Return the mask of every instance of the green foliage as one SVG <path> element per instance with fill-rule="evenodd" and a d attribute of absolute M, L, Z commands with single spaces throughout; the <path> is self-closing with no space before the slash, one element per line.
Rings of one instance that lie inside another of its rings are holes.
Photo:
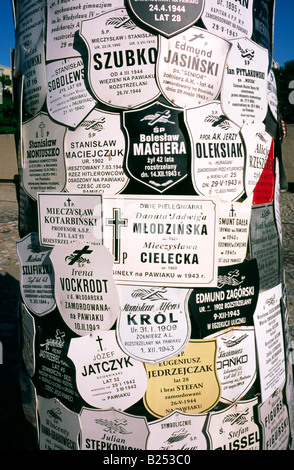
<path fill-rule="evenodd" d="M 277 84 L 277 90 L 279 106 L 279 111 L 283 118 L 287 124 L 294 124 L 294 105 L 290 103 L 289 97 L 292 90 L 289 87 L 290 82 L 294 80 L 294 60 L 285 63 L 284 67 L 274 70 L 275 75 Z"/>
<path fill-rule="evenodd" d="M 17 125 L 17 119 L 12 98 L 11 92 L 7 88 L 3 88 L 3 102 L 0 106 L 0 134 L 10 134 L 15 132 Z M 11 81 L 9 76 L 2 74 L 0 77 L 0 82 L 2 83 L 3 87 L 11 85 Z"/>

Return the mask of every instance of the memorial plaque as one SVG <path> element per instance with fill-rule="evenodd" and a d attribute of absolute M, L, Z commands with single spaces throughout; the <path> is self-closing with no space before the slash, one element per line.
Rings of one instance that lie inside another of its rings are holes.
<path fill-rule="evenodd" d="M 76 128 L 80 123 L 95 106 L 96 101 L 87 89 L 86 80 L 86 72 L 84 63 L 82 58 L 71 58 L 63 60 L 55 61 L 47 64 L 47 106 L 49 115 L 56 121 L 71 128 Z"/>
<path fill-rule="evenodd" d="M 81 430 L 81 450 L 108 451 L 120 451 L 145 450 L 149 431 L 146 418 L 141 416 L 133 416 L 124 412 L 113 409 L 97 410 L 83 408 L 80 414 Z M 115 391 L 116 386 L 114 382 L 113 386 Z"/>
<path fill-rule="evenodd" d="M 36 45 L 45 25 L 45 0 L 27 0 L 25 1 L 17 0 L 15 12 L 16 14 L 16 24 L 15 47 L 15 69 L 14 73 L 18 76 L 22 73 L 21 64 L 21 48 L 24 46 L 28 51 Z"/>
<path fill-rule="evenodd" d="M 25 368 L 27 373 L 32 378 L 35 372 L 36 356 L 35 342 L 36 336 L 35 320 L 33 316 L 24 304 L 21 305 L 22 323 L 22 339 L 21 343 L 22 347 L 22 356 Z"/>
<path fill-rule="evenodd" d="M 256 260 L 251 260 L 240 264 L 219 268 L 218 283 L 217 288 L 195 289 L 192 292 L 189 299 L 189 306 L 191 313 L 203 336 L 205 337 L 218 331 L 234 327 L 253 326 L 253 315 L 257 304 L 259 289 L 259 282 L 257 265 Z"/>
<path fill-rule="evenodd" d="M 266 158 L 265 164 L 257 183 L 253 191 L 253 205 L 264 204 L 272 202 L 274 197 L 276 176 L 275 171 L 274 141 L 272 141 L 267 159 Z"/>
<path fill-rule="evenodd" d="M 277 90 L 277 86 L 275 76 L 273 70 L 270 70 L 269 74 L 268 75 L 268 101 L 269 107 L 273 117 L 277 122 L 278 116 L 278 103 Z"/>
<path fill-rule="evenodd" d="M 64 139 L 66 128 L 52 121 L 46 113 L 40 112 L 39 114 L 22 124 L 22 163 L 23 169 L 22 176 L 24 188 L 31 198 L 36 200 L 38 192 L 49 192 L 62 191 L 66 183 L 66 175 L 64 155 Z"/>
<path fill-rule="evenodd" d="M 158 198 L 154 196 L 137 196 L 129 195 L 112 197 L 106 194 L 103 199 L 103 216 L 104 244 L 114 256 L 114 277 L 117 284 L 130 284 L 137 285 L 158 286 L 160 280 L 167 287 L 182 287 L 211 286 L 216 285 L 217 277 L 215 226 L 217 219 L 218 200 L 213 200 L 190 196 L 162 196 Z"/>
<path fill-rule="evenodd" d="M 146 25 L 158 33 L 168 37 L 186 29 L 194 24 L 198 20 L 202 13 L 204 0 L 173 0 L 172 4 L 163 0 L 159 0 L 155 2 L 152 0 L 147 1 L 143 0 L 128 0 L 127 3 L 131 10 L 138 20 Z"/>
<path fill-rule="evenodd" d="M 40 396 L 38 398 L 38 411 L 40 423 L 40 450 L 79 450 L 78 441 L 78 436 L 80 431 L 79 418 L 78 414 L 74 413 L 68 409 L 56 398 L 47 399 Z"/>
<path fill-rule="evenodd" d="M 159 49 L 157 63 L 157 80 L 162 93 L 168 101 L 174 105 L 182 108 L 193 107 L 215 100 L 220 92 L 226 59 L 230 46 L 229 42 L 203 29 L 191 26 L 188 30 L 169 39 L 159 36 Z"/>
<path fill-rule="evenodd" d="M 156 36 L 142 29 L 130 18 L 126 9 L 118 8 L 104 13 L 95 18 L 83 21 L 80 33 L 88 48 L 88 78 L 91 89 L 95 97 L 104 104 L 123 109 L 146 104 L 156 98 L 160 93 L 155 78 L 155 66 L 157 55 L 157 40 Z"/>
<path fill-rule="evenodd" d="M 219 208 L 218 229 L 218 265 L 223 266 L 235 264 L 243 262 L 246 256 L 247 252 L 251 216 L 252 200 L 252 196 L 246 199 L 242 202 L 225 202 L 221 201 Z"/>
<path fill-rule="evenodd" d="M 73 338 L 71 341 L 68 355 L 75 364 L 76 372 L 76 379 L 79 392 L 84 401 L 91 406 L 104 409 L 110 405 L 117 409 L 124 410 L 136 403 L 143 395 L 146 389 L 147 382 L 146 373 L 143 364 L 130 357 L 123 353 L 118 344 L 115 337 L 115 331 L 100 331 L 99 334 L 92 334 L 78 338 Z"/>
<path fill-rule="evenodd" d="M 192 142 L 192 181 L 196 192 L 204 196 L 217 195 L 224 201 L 238 200 L 244 191 L 243 173 L 245 164 L 245 148 L 240 133 L 240 128 L 235 124 L 223 115 L 220 102 L 216 101 L 215 102 L 192 109 L 187 109 L 185 113 L 187 126 L 190 132 L 190 138 Z"/>
<path fill-rule="evenodd" d="M 207 430 L 209 441 L 210 450 L 223 450 L 227 451 L 246 450 L 261 450 L 261 441 L 260 430 L 254 419 L 254 408 L 257 404 L 258 400 L 255 398 L 249 401 L 238 402 L 227 408 L 218 412 L 210 412 L 208 419 Z"/>
<path fill-rule="evenodd" d="M 81 194 L 55 193 L 38 193 L 38 214 L 40 241 L 42 245 L 52 247 L 57 244 L 61 244 L 65 245 L 73 242 L 77 242 L 101 245 L 103 240 L 102 225 L 102 195 L 98 194 L 93 195 Z"/>
<path fill-rule="evenodd" d="M 207 416 L 199 414 L 195 415 L 175 411 L 165 417 L 151 422 L 149 424 L 150 435 L 148 439 L 147 446 L 148 450 L 172 451 L 179 450 L 186 451 L 207 450 L 207 440 L 204 432 L 204 428 Z"/>
<path fill-rule="evenodd" d="M 258 408 L 259 420 L 262 424 L 263 442 L 262 450 L 272 451 L 277 450 L 287 450 L 290 437 L 290 424 L 289 413 L 283 397 L 283 388 L 279 387 L 265 402 L 260 404 Z"/>
<path fill-rule="evenodd" d="M 268 205 L 253 206 L 251 219 L 249 244 L 251 256 L 257 260 L 261 291 L 269 289 L 280 283 L 280 249 L 279 238 L 276 225 L 275 223 L 274 212 L 272 204 L 266 204 Z"/>
<path fill-rule="evenodd" d="M 257 372 L 255 341 L 254 327 L 237 327 L 218 332 L 208 337 L 217 339 L 218 348 L 217 355 L 217 369 L 222 388 L 221 401 L 225 403 L 234 403 L 238 400 L 242 399 L 250 390 L 256 380 Z"/>
<path fill-rule="evenodd" d="M 213 339 L 208 340 L 190 340 L 186 348 L 177 356 L 169 360 L 153 365 L 145 363 L 148 378 L 147 389 L 144 399 L 144 403 L 147 410 L 153 415 L 157 417 L 163 417 L 177 409 L 182 412 L 195 414 L 208 412 L 211 409 L 219 402 L 221 391 L 221 387 L 216 368 L 216 360 L 217 342 Z"/>
<path fill-rule="evenodd" d="M 67 182 L 66 187 L 69 192 L 76 193 L 109 193 L 113 194 L 120 193 L 127 184 L 129 180 L 123 170 L 123 164 L 125 153 L 125 138 L 120 126 L 120 115 L 104 112 L 94 109 L 80 125 L 74 130 L 68 130 L 65 137 L 65 157 L 67 173 Z"/>
<path fill-rule="evenodd" d="M 228 54 L 226 66 L 222 85 L 221 98 L 222 107 L 225 114 L 233 121 L 241 127 L 247 119 L 253 122 L 262 122 L 266 117 L 268 105 L 267 100 L 268 53 L 267 50 L 258 45 L 247 37 L 231 40 L 232 47 Z"/>
<path fill-rule="evenodd" d="M 70 7 L 67 4 L 61 7 L 60 2 L 55 0 L 47 0 L 47 61 L 81 56 L 81 50 L 84 45 L 78 34 L 82 21 L 97 16 L 103 11 L 119 6 L 123 6 L 123 0 L 102 0 L 98 3 L 90 3 L 86 0 L 70 0 Z M 61 10 L 63 14 L 61 23 Z"/>
<path fill-rule="evenodd" d="M 23 99 L 25 111 L 34 116 L 38 112 L 40 112 L 46 100 L 46 95 L 47 91 L 46 86 L 46 67 L 45 60 L 44 37 L 44 32 L 42 31 L 38 40 L 34 46 L 27 50 L 23 45 L 21 49 L 22 53 L 22 71 L 24 78 L 24 92 Z"/>
<path fill-rule="evenodd" d="M 30 311 L 40 316 L 47 314 L 55 308 L 56 304 L 54 294 L 54 278 L 53 267 L 50 258 L 51 249 L 40 245 L 39 241 L 39 237 L 37 233 L 30 233 L 21 240 L 16 242 L 17 253 L 20 263 L 20 287 L 23 301 Z"/>
<path fill-rule="evenodd" d="M 101 329 L 110 329 L 118 316 L 119 310 L 119 302 L 117 290 L 113 278 L 112 273 L 113 257 L 104 246 L 85 246 L 84 244 L 75 242 L 64 246 L 59 244 L 55 245 L 50 256 L 54 267 L 56 304 L 64 321 L 72 331 L 81 336 L 86 335 L 90 332 L 95 332 Z"/>
<path fill-rule="evenodd" d="M 229 39 L 240 37 L 246 37 L 251 38 L 253 27 L 253 0 L 239 0 L 234 2 L 230 1 L 225 1 L 205 0 L 204 10 L 201 18 L 206 28 L 210 31 L 222 37 Z"/>
<path fill-rule="evenodd" d="M 120 312 L 116 329 L 118 342 L 123 351 L 142 362 L 155 363 L 177 355 L 184 349 L 190 338 L 191 329 L 188 309 L 187 304 L 189 291 L 186 289 L 182 289 L 158 287 L 144 288 L 133 286 L 124 286 L 118 286 L 119 299 L 120 301 Z"/>
<path fill-rule="evenodd" d="M 282 290 L 280 284 L 272 288 L 259 294 L 259 298 L 254 318 L 256 334 L 260 381 L 261 385 L 261 394 L 262 402 L 264 402 L 283 384 L 286 379 L 286 365 L 285 358 L 281 306 Z"/>
<path fill-rule="evenodd" d="M 252 123 L 246 122 L 243 126 L 241 131 L 244 139 L 246 150 L 245 182 L 246 194 L 249 196 L 254 190 L 266 165 L 270 152 L 273 141 L 272 137 L 266 132 L 265 125 L 262 123 Z"/>
<path fill-rule="evenodd" d="M 152 188 L 158 192 L 162 193 L 182 180 L 186 177 L 189 171 L 189 162 L 187 144 L 184 136 L 179 126 L 182 111 L 157 102 L 142 109 L 124 112 L 124 124 L 128 138 L 128 148 L 126 158 L 126 168 L 130 177 Z"/>

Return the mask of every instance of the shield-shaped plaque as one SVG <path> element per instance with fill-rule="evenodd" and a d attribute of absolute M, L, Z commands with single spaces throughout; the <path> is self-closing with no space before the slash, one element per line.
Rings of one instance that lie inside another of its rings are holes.
<path fill-rule="evenodd" d="M 159 51 L 157 61 L 157 80 L 162 93 L 167 100 L 174 105 L 183 108 L 189 108 L 201 105 L 216 99 L 220 91 L 226 59 L 231 44 L 226 40 L 201 28 L 196 27 L 192 27 L 187 30 L 171 38 L 166 38 L 159 35 Z"/>
<path fill-rule="evenodd" d="M 63 319 L 70 329 L 81 336 L 86 335 L 92 331 L 111 328 L 118 315 L 119 307 L 118 293 L 113 279 L 112 272 L 113 257 L 104 246 L 98 246 L 94 245 L 90 246 L 76 242 L 66 245 L 55 245 L 50 256 L 54 267 L 55 283 L 55 293 L 56 303 Z"/>
<path fill-rule="evenodd" d="M 149 431 L 146 418 L 142 416 L 134 416 L 121 411 L 116 410 L 112 408 L 111 409 L 97 410 L 83 408 L 80 414 L 81 430 L 81 450 L 121 451 L 126 450 L 130 451 L 135 450 L 145 450 Z"/>
<path fill-rule="evenodd" d="M 122 349 L 133 357 L 144 362 L 155 363 L 174 356 L 178 354 L 183 350 L 190 338 L 190 322 L 187 305 L 188 289 L 167 288 L 159 286 L 157 287 L 143 288 L 136 286 L 118 286 L 119 295 L 121 308 L 117 325 L 117 335 L 118 341 Z"/>
<path fill-rule="evenodd" d="M 54 309 L 56 305 L 54 294 L 54 276 L 53 267 L 50 258 L 51 249 L 40 245 L 38 233 L 31 233 L 16 243 L 17 252 L 20 263 L 21 273 L 21 280 L 20 284 L 22 297 L 23 301 L 30 311 L 40 316 L 48 313 Z"/>
<path fill-rule="evenodd" d="M 192 143 L 192 179 L 194 188 L 199 194 L 207 196 L 211 195 L 219 195 L 223 201 L 230 201 L 237 200 L 244 193 L 243 172 L 245 161 L 245 148 L 240 135 L 240 128 L 223 114 L 219 100 L 211 103 L 195 108 L 186 110 L 186 119 Z"/>
<path fill-rule="evenodd" d="M 108 11 L 94 18 L 82 22 L 80 33 L 88 49 L 88 77 L 91 90 L 98 100 L 109 106 L 125 109 L 145 104 L 156 98 L 160 94 L 155 78 L 155 67 L 157 55 L 157 40 L 156 36 L 140 28 L 130 17 L 126 9 L 120 8 Z"/>
<path fill-rule="evenodd" d="M 124 410 L 136 403 L 143 395 L 147 386 L 146 372 L 142 363 L 131 358 L 123 353 L 116 340 L 114 330 L 109 331 L 100 331 L 99 334 L 92 334 L 78 338 L 73 338 L 70 344 L 68 355 L 75 364 L 76 372 L 76 380 L 78 389 L 81 396 L 89 405 L 98 408 L 104 408 L 111 406 L 117 409 Z"/>
<path fill-rule="evenodd" d="M 157 102 L 153 104 L 135 111 L 124 111 L 124 124 L 128 137 L 128 149 L 126 157 L 126 166 L 129 176 L 161 193 L 182 180 L 187 176 L 189 169 L 186 140 L 179 126 L 179 120 L 182 114 L 182 110 L 176 109 Z"/>
<path fill-rule="evenodd" d="M 178 33 L 192 26 L 200 17 L 203 9 L 204 0 L 175 0 L 171 3 L 164 0 L 158 0 L 157 2 L 142 0 L 127 0 L 128 5 L 138 20 L 142 22 L 156 32 L 168 37 Z"/>
<path fill-rule="evenodd" d="M 171 359 L 155 365 L 145 364 L 147 375 L 147 389 L 144 399 L 144 405 L 151 414 L 158 417 L 163 417 L 170 413 L 176 409 L 183 412 L 195 414 L 207 412 L 213 408 L 219 401 L 221 394 L 221 387 L 216 368 L 216 362 L 217 342 L 213 339 L 207 340 L 191 340 L 183 351 L 178 355 Z"/>

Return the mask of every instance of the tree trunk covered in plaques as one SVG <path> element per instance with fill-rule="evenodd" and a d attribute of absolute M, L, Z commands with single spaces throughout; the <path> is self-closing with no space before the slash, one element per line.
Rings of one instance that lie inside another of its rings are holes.
<path fill-rule="evenodd" d="M 106 450 L 283 450 L 292 448 L 293 416 L 293 386 L 286 288 L 283 273 L 283 245 L 279 205 L 281 163 L 276 88 L 272 69 L 274 0 L 175 0 L 171 1 L 115 0 L 92 2 L 81 0 L 14 0 L 16 43 L 14 58 L 15 97 L 19 108 L 18 157 L 20 180 L 19 225 L 20 238 L 17 245 L 21 276 L 20 320 L 23 360 L 21 379 L 24 411 L 34 430 L 39 449 Z"/>

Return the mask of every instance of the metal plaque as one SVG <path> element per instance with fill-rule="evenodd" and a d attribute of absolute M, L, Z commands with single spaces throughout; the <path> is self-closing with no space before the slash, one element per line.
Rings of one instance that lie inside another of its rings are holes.
<path fill-rule="evenodd" d="M 81 432 L 81 450 L 106 451 L 127 451 L 145 450 L 149 433 L 148 424 L 146 418 L 142 416 L 135 416 L 113 409 L 96 410 L 83 407 L 80 414 Z M 109 381 L 109 388 L 113 390 L 113 393 L 116 393 L 118 386 L 117 381 Z M 104 464 L 107 462 L 106 457 Z"/>
<path fill-rule="evenodd" d="M 58 399 L 54 398 L 49 399 L 38 396 L 38 411 L 40 430 L 40 435 L 39 444 L 40 450 L 78 450 L 78 440 L 80 429 L 78 414 L 74 413 L 64 406 Z"/>
<path fill-rule="evenodd" d="M 80 242 L 86 244 L 91 244 L 102 245 L 102 194 L 97 194 L 93 195 L 61 193 L 38 193 L 38 216 L 40 240 L 41 244 L 47 246 L 53 246 L 57 244 L 65 245 L 74 242 Z"/>
<path fill-rule="evenodd" d="M 207 415 L 184 413 L 178 411 L 174 411 L 164 418 L 149 422 L 150 435 L 148 439 L 147 446 L 147 450 L 174 451 L 186 451 L 207 450 L 207 441 L 204 430 Z"/>
<path fill-rule="evenodd" d="M 193 25 L 200 17 L 203 9 L 204 0 L 175 0 L 171 3 L 164 0 L 158 0 L 155 2 L 152 0 L 128 0 L 127 3 L 132 12 L 140 22 L 142 22 L 156 32 L 165 36 L 169 37 L 182 31 Z"/>
<path fill-rule="evenodd" d="M 234 403 L 243 398 L 250 390 L 256 380 L 257 372 L 257 366 L 254 327 L 242 327 L 233 328 L 227 329 L 214 334 L 208 337 L 217 339 L 218 348 L 217 355 L 217 369 L 221 384 L 222 391 L 220 400 L 225 403 Z"/>
<path fill-rule="evenodd" d="M 266 165 L 273 141 L 272 137 L 266 132 L 265 125 L 262 123 L 250 123 L 247 121 L 243 126 L 241 130 L 246 149 L 245 183 L 246 194 L 249 196 L 254 190 Z"/>
<path fill-rule="evenodd" d="M 246 256 L 248 243 L 252 205 L 252 196 L 246 199 L 242 202 L 225 202 L 221 201 L 219 207 L 218 230 L 218 265 L 223 266 L 242 263 Z"/>
<path fill-rule="evenodd" d="M 61 5 L 59 1 L 53 0 L 47 0 L 47 52 L 46 57 L 47 61 L 80 56 L 82 48 L 84 44 L 78 34 L 82 21 L 95 17 L 102 12 L 118 6 L 123 6 L 124 0 L 102 0 L 98 3 L 90 3 L 86 0 L 71 0 L 69 5 Z"/>
<path fill-rule="evenodd" d="M 30 311 L 40 316 L 48 313 L 54 309 L 56 305 L 54 294 L 54 278 L 53 267 L 50 258 L 51 249 L 40 245 L 38 233 L 30 233 L 21 240 L 16 242 L 16 247 L 17 253 L 20 263 L 20 274 L 21 272 L 20 287 L 23 301 Z"/>
<path fill-rule="evenodd" d="M 116 329 L 118 342 L 123 351 L 135 358 L 143 362 L 156 363 L 179 354 L 187 344 L 190 338 L 191 329 L 188 308 L 187 309 L 188 289 L 165 288 L 160 286 L 148 288 L 144 287 L 119 285 L 118 289 L 120 305 L 120 311 Z"/>
<path fill-rule="evenodd" d="M 160 93 L 155 78 L 155 67 L 157 55 L 157 40 L 156 36 L 142 29 L 130 18 L 126 9 L 118 8 L 104 13 L 95 18 L 83 21 L 81 27 L 80 34 L 88 49 L 88 74 L 89 84 L 94 95 L 98 100 L 107 105 L 120 108 L 128 108 L 146 104 L 156 98 Z"/>
<path fill-rule="evenodd" d="M 253 205 L 270 203 L 273 201 L 275 190 L 276 177 L 275 170 L 274 140 L 272 140 L 267 159 L 265 161 L 264 167 L 259 178 L 257 183 L 253 191 Z"/>
<path fill-rule="evenodd" d="M 76 130 L 68 130 L 65 136 L 65 158 L 67 173 L 67 181 L 66 188 L 69 192 L 76 193 L 109 193 L 113 194 L 120 193 L 127 184 L 129 180 L 123 169 L 123 163 L 125 155 L 125 137 L 121 128 L 120 115 L 104 112 L 94 109 L 78 127 Z"/>
<path fill-rule="evenodd" d="M 157 102 L 142 109 L 124 112 L 124 124 L 128 138 L 128 147 L 126 157 L 126 168 L 130 177 L 152 188 L 158 192 L 162 193 L 182 180 L 186 177 L 189 171 L 189 160 L 186 140 L 179 126 L 179 120 L 182 115 L 182 111 Z"/>
<path fill-rule="evenodd" d="M 30 197 L 36 200 L 38 192 L 49 192 L 62 191 L 66 183 L 66 175 L 64 155 L 64 139 L 66 128 L 56 123 L 44 112 L 40 112 L 39 114 L 22 124 L 22 145 L 21 149 L 22 155 L 22 175 L 23 187 Z"/>
<path fill-rule="evenodd" d="M 159 49 L 157 63 L 157 80 L 162 93 L 166 99 L 174 105 L 183 108 L 191 108 L 215 100 L 220 92 L 223 74 L 227 55 L 230 48 L 230 43 L 226 40 L 219 37 L 203 29 L 196 27 L 191 27 L 188 30 L 169 39 L 159 36 Z"/>
<path fill-rule="evenodd" d="M 113 278 L 112 272 L 113 258 L 105 247 L 94 245 L 90 246 L 75 242 L 64 246 L 59 244 L 55 245 L 50 256 L 54 268 L 55 284 L 55 293 L 56 303 L 63 320 L 72 331 L 81 336 L 86 335 L 90 332 L 96 332 L 97 330 L 110 329 L 113 325 L 119 313 L 119 302 L 118 293 Z"/>
<path fill-rule="evenodd" d="M 104 244 L 114 256 L 114 277 L 117 284 L 130 284 L 137 285 L 158 286 L 160 280 L 166 287 L 181 287 L 212 286 L 217 284 L 217 264 L 215 258 L 216 249 L 215 226 L 217 219 L 218 200 L 205 199 L 195 196 L 159 196 L 135 196 L 129 195 L 113 197 L 105 194 L 103 201 L 103 216 Z"/>
<path fill-rule="evenodd" d="M 47 106 L 49 115 L 56 121 L 71 128 L 76 128 L 80 123 L 95 106 L 96 102 L 87 89 L 85 64 L 81 58 L 71 58 L 63 60 L 54 61 L 47 64 Z"/>
<path fill-rule="evenodd" d="M 239 0 L 234 2 L 230 1 L 225 1 L 205 0 L 204 10 L 201 18 L 204 24 L 207 29 L 222 37 L 229 39 L 233 39 L 239 37 L 251 37 L 253 29 L 253 0 Z"/>
<path fill-rule="evenodd" d="M 47 91 L 46 86 L 46 68 L 45 59 L 44 36 L 44 31 L 42 31 L 38 40 L 31 49 L 26 49 L 23 45 L 21 49 L 22 55 L 22 73 L 24 77 L 24 82 L 23 99 L 24 107 L 27 113 L 34 115 L 41 110 L 46 100 L 46 95 Z"/>
<path fill-rule="evenodd" d="M 36 333 L 36 329 L 35 320 L 33 316 L 25 305 L 21 304 L 22 331 L 21 346 L 23 363 L 24 361 L 25 370 L 29 377 L 33 377 L 35 373 L 36 361 L 36 351 L 35 347 Z"/>
<path fill-rule="evenodd" d="M 189 130 L 192 144 L 192 181 L 196 192 L 204 196 L 217 195 L 224 201 L 230 201 L 237 200 L 243 194 L 244 190 L 243 174 L 245 162 L 245 148 L 240 133 L 240 128 L 226 117 L 223 113 L 221 107 L 220 102 L 216 101 L 215 102 L 192 109 L 187 109 L 185 113 L 187 126 Z"/>
<path fill-rule="evenodd" d="M 256 260 L 251 260 L 240 264 L 219 268 L 218 283 L 217 288 L 198 289 L 194 289 L 191 294 L 189 300 L 189 307 L 192 315 L 201 332 L 201 336 L 206 336 L 227 328 L 249 326 L 253 326 L 253 315 L 257 304 L 259 288 L 259 280 Z"/>
<path fill-rule="evenodd" d="M 142 363 L 135 360 L 122 352 L 116 340 L 115 331 L 111 330 L 72 339 L 69 348 L 68 355 L 74 363 L 76 371 L 76 381 L 79 392 L 84 401 L 91 406 L 98 408 L 106 408 L 110 406 L 120 410 L 125 410 L 141 399 L 146 389 L 147 383 L 146 372 Z"/>
<path fill-rule="evenodd" d="M 264 205 L 257 205 L 252 207 L 249 244 L 251 256 L 257 260 L 259 273 L 260 285 L 260 289 L 263 290 L 269 289 L 279 284 L 281 278 L 280 267 L 280 241 L 275 220 L 274 209 L 272 204 L 268 204 Z"/>
<path fill-rule="evenodd" d="M 286 381 L 286 361 L 284 349 L 283 328 L 281 310 L 282 287 L 280 283 L 279 285 L 260 293 L 254 319 L 259 368 L 259 372 L 261 387 L 261 397 L 263 403 Z"/>
<path fill-rule="evenodd" d="M 176 410 L 187 413 L 197 414 L 206 412 L 213 408 L 219 401 L 221 393 L 221 387 L 216 368 L 216 360 L 217 342 L 213 339 L 207 340 L 191 340 L 181 354 L 169 360 L 153 365 L 145 363 L 145 367 L 147 372 L 147 389 L 144 399 L 144 404 L 149 413 L 157 417 L 162 417 Z"/>
<path fill-rule="evenodd" d="M 255 398 L 251 400 L 234 403 L 233 405 L 223 410 L 216 412 L 211 412 L 208 419 L 207 432 L 209 440 L 209 446 L 210 450 L 220 450 L 231 451 L 242 450 L 246 451 L 256 450 L 260 450 L 261 446 L 260 442 L 261 438 L 259 428 L 254 419 L 254 410 L 259 399 Z"/>
<path fill-rule="evenodd" d="M 267 100 L 268 55 L 267 50 L 259 46 L 249 38 L 231 39 L 232 48 L 229 52 L 222 85 L 221 96 L 222 107 L 225 114 L 233 121 L 241 127 L 247 119 L 253 122 L 262 122 L 266 117 L 268 105 Z"/>

